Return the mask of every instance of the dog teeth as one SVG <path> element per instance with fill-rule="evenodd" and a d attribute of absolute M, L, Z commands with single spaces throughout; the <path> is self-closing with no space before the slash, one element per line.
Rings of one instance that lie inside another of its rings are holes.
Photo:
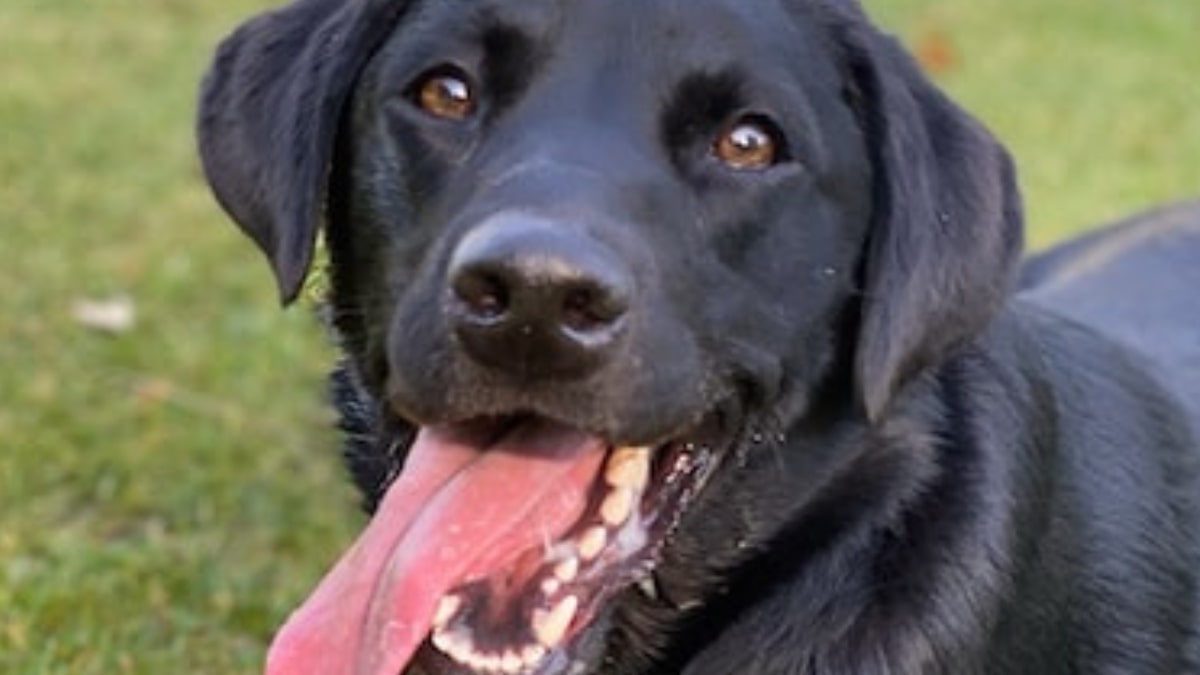
<path fill-rule="evenodd" d="M 487 667 L 487 657 L 480 653 L 472 653 L 465 655 L 466 665 L 475 670 L 489 670 Z"/>
<path fill-rule="evenodd" d="M 615 527 L 620 525 L 628 519 L 632 512 L 635 501 L 635 493 L 630 489 L 620 488 L 612 491 L 607 495 L 600 508 L 600 514 L 602 519 L 607 525 Z"/>
<path fill-rule="evenodd" d="M 434 628 L 444 628 L 453 616 L 458 612 L 462 605 L 462 598 L 454 595 L 450 595 L 442 598 L 438 605 L 433 622 Z"/>
<path fill-rule="evenodd" d="M 636 585 L 639 591 L 646 597 L 652 600 L 657 600 L 659 596 L 656 582 L 652 575 L 648 575 L 636 583 Z"/>
<path fill-rule="evenodd" d="M 608 532 L 602 527 L 596 526 L 585 531 L 578 541 L 578 549 L 580 557 L 585 561 L 590 561 L 596 558 L 603 549 L 607 542 Z"/>
<path fill-rule="evenodd" d="M 626 448 L 615 449 L 606 466 L 605 479 L 610 486 L 618 488 L 628 488 L 635 491 L 641 491 L 649 482 L 651 449 L 647 448 Z"/>
<path fill-rule="evenodd" d="M 554 566 L 541 582 L 540 589 L 546 598 L 553 598 L 578 578 L 584 565 L 598 559 L 615 535 L 619 544 L 623 533 L 635 525 L 630 520 L 650 480 L 651 448 L 615 448 L 605 467 L 604 478 L 609 490 L 599 505 L 599 523 L 587 528 L 575 540 L 559 542 L 562 548 L 548 546 L 544 560 Z M 457 595 L 447 595 L 440 600 L 435 611 L 431 640 L 434 647 L 461 666 L 486 675 L 518 675 L 534 668 L 562 643 L 579 611 L 580 601 L 576 595 L 566 595 L 550 608 L 533 610 L 529 628 L 534 639 L 530 644 L 495 651 L 478 649 L 471 633 L 461 626 L 448 630 L 451 621 L 462 611 L 464 599 Z M 647 578 L 637 585 L 650 598 L 658 594 L 653 581 Z"/>
<path fill-rule="evenodd" d="M 521 653 L 521 657 L 523 662 L 526 667 L 531 667 L 539 663 L 546 657 L 547 653 L 546 649 L 539 645 L 529 645 L 524 648 Z"/>
<path fill-rule="evenodd" d="M 500 675 L 517 675 L 538 665 L 547 655 L 547 648 L 538 644 L 530 644 L 523 647 L 512 647 L 501 653 L 486 653 L 477 649 L 470 634 L 462 630 L 448 631 L 434 631 L 432 642 L 435 648 L 457 663 L 478 672 Z M 565 627 L 561 630 L 565 633 Z"/>
<path fill-rule="evenodd" d="M 432 637 L 432 642 L 437 649 L 457 661 L 464 662 L 475 653 L 473 642 L 469 636 L 459 632 L 435 631 Z"/>
<path fill-rule="evenodd" d="M 578 599 L 574 596 L 567 596 L 550 610 L 535 610 L 531 626 L 538 643 L 547 648 L 554 648 L 561 642 L 575 616 L 578 609 Z"/>
<path fill-rule="evenodd" d="M 521 656 L 515 650 L 509 649 L 503 656 L 501 662 L 501 670 L 506 673 L 515 674 L 520 672 L 524 668 L 525 664 Z"/>
<path fill-rule="evenodd" d="M 570 583 L 575 579 L 579 571 L 580 564 L 578 558 L 572 556 L 562 561 L 554 568 L 553 573 L 556 579 L 563 583 Z"/>
<path fill-rule="evenodd" d="M 438 650 L 446 654 L 450 654 L 454 651 L 453 638 L 452 634 L 439 631 L 435 631 L 432 636 L 432 643 Z"/>

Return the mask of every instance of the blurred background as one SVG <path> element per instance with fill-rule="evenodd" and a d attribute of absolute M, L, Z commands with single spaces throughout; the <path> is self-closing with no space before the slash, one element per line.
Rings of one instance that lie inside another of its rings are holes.
<path fill-rule="evenodd" d="M 271 632 L 363 524 L 338 462 L 321 380 L 335 356 L 313 315 L 312 301 L 281 313 L 266 265 L 213 204 L 197 170 L 191 134 L 195 89 L 215 41 L 267 0 L 5 0 L 0 6 L 0 673 L 255 673 Z M 1022 171 L 1032 242 L 1041 245 L 1156 204 L 1200 194 L 1199 3 L 1194 0 L 867 0 L 868 10 L 907 41 L 932 75 L 1009 144 Z"/>

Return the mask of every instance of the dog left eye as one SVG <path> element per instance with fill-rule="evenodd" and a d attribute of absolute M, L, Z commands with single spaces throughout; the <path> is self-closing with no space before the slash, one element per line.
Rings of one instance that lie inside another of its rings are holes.
<path fill-rule="evenodd" d="M 721 130 L 713 144 L 711 152 L 716 158 L 730 168 L 741 171 L 763 170 L 781 162 L 784 158 L 784 145 L 781 132 L 773 122 L 760 116 L 752 115 L 739 118 Z"/>
<path fill-rule="evenodd" d="M 474 114 L 477 104 L 474 88 L 466 75 L 454 68 L 441 68 L 430 72 L 418 79 L 410 91 L 410 97 L 421 110 L 434 117 L 454 121 L 465 120 Z"/>

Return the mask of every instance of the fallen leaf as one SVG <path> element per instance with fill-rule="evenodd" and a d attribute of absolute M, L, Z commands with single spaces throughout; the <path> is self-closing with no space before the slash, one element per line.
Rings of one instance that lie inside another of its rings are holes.
<path fill-rule="evenodd" d="M 937 28 L 926 28 L 918 38 L 914 50 L 918 60 L 929 73 L 935 75 L 942 74 L 955 68 L 961 62 L 957 47 L 945 32 Z"/>
<path fill-rule="evenodd" d="M 78 323 L 87 328 L 111 334 L 120 334 L 129 332 L 134 326 L 136 319 L 136 312 L 133 300 L 127 296 L 115 296 L 110 298 L 100 299 L 81 299 L 76 302 L 73 309 L 73 316 Z"/>

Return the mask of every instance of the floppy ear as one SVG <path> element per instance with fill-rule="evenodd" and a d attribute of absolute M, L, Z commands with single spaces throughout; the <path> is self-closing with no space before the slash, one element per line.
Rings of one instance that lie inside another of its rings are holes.
<path fill-rule="evenodd" d="M 404 0 L 300 0 L 247 22 L 221 44 L 201 90 L 198 123 L 199 148 L 205 173 L 220 204 L 265 253 L 273 269 L 284 304 L 295 300 L 311 264 L 319 222 L 324 216 L 330 162 L 342 110 L 356 78 L 370 56 L 410 3 Z"/>
<path fill-rule="evenodd" d="M 1022 207 L 1010 156 L 980 124 L 955 105 L 926 79 L 915 62 L 893 39 L 866 27 L 864 18 L 850 37 L 850 60 L 874 168 L 874 220 L 862 272 L 864 294 L 855 365 L 859 395 L 869 418 L 878 421 L 898 389 L 914 374 L 935 363 L 983 329 L 1009 294 L 1022 248 Z"/>

